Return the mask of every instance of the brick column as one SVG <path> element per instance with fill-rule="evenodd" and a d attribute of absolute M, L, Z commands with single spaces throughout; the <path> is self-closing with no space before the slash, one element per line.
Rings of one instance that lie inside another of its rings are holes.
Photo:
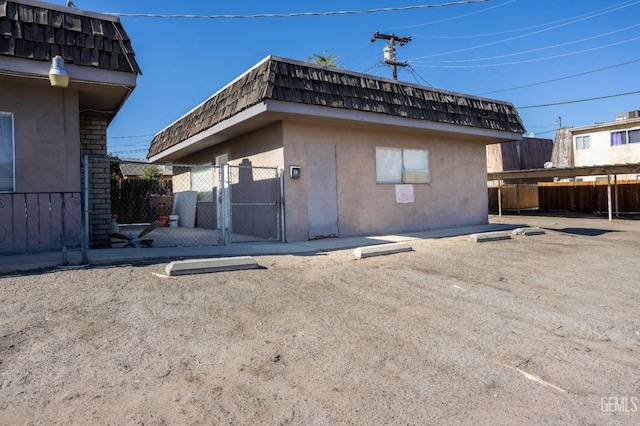
<path fill-rule="evenodd" d="M 90 156 L 89 167 L 89 223 L 90 237 L 89 244 L 90 248 L 102 248 L 111 247 L 111 239 L 109 235 L 111 227 L 111 209 L 110 164 L 107 155 L 107 122 L 105 118 L 86 116 L 80 116 L 80 136 L 82 157 L 86 154 Z M 84 166 L 83 164 L 82 177 L 82 188 L 84 192 Z"/>

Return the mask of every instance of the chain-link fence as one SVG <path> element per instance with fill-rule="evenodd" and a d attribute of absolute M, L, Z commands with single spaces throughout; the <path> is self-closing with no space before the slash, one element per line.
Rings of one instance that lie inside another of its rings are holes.
<path fill-rule="evenodd" d="M 110 233 L 113 247 L 146 245 L 156 247 L 201 246 L 222 245 L 232 243 L 282 241 L 281 210 L 281 175 L 277 168 L 228 165 L 221 166 L 174 164 L 152 164 L 139 162 L 111 160 L 111 212 L 113 219 L 113 228 Z"/>

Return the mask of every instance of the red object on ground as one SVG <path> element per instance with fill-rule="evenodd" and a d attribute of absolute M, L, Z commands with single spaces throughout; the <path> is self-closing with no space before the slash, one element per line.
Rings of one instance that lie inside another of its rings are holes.
<path fill-rule="evenodd" d="M 169 225 L 169 220 L 168 216 L 160 216 L 159 219 L 161 228 L 162 227 L 168 227 Z"/>

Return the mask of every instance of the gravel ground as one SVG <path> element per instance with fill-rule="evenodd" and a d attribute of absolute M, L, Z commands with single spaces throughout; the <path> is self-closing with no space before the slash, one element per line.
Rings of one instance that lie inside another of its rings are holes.
<path fill-rule="evenodd" d="M 627 222 L 615 229 L 603 221 L 579 222 L 553 218 L 538 218 L 529 222 L 548 227 L 546 235 L 475 244 L 462 237 L 411 241 L 413 252 L 357 260 L 349 250 L 310 255 L 258 256 L 261 269 L 179 277 L 164 277 L 164 264 L 60 270 L 0 278 L 0 424 L 474 424 L 640 424 L 640 291 L 638 275 L 639 222 Z M 524 218 L 494 218 L 507 224 Z"/>

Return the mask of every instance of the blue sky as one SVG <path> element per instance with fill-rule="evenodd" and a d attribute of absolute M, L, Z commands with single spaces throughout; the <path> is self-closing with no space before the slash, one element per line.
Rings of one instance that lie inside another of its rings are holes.
<path fill-rule="evenodd" d="M 399 80 L 431 86 L 440 89 L 512 102 L 518 109 L 528 132 L 540 137 L 553 138 L 561 116 L 563 126 L 582 126 L 614 119 L 617 112 L 640 109 L 640 93 L 623 96 L 613 96 L 640 91 L 640 0 L 497 0 L 479 1 L 465 4 L 364 14 L 267 18 L 191 19 L 122 16 L 121 20 L 132 41 L 143 75 L 139 76 L 137 87 L 108 130 L 108 151 L 124 158 L 144 158 L 152 136 L 270 54 L 300 60 L 325 50 L 339 57 L 338 63 L 346 69 L 391 78 L 391 69 L 381 64 L 384 41 L 370 42 L 372 34 L 377 31 L 412 37 L 412 41 L 397 50 L 398 60 L 408 61 L 411 67 L 399 69 Z M 271 13 L 326 12 L 459 3 L 455 1 L 419 0 L 331 0 L 298 2 L 278 0 L 193 1 L 165 0 L 73 0 L 78 8 L 99 12 L 134 14 L 250 15 Z M 607 98 L 583 102 L 576 101 L 602 97 Z"/>

